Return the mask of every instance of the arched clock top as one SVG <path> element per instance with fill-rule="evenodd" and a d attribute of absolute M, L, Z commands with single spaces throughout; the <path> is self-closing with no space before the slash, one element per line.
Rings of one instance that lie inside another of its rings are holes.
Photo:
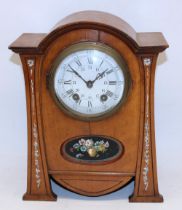
<path fill-rule="evenodd" d="M 71 31 L 81 29 L 92 29 L 100 31 L 103 31 L 116 36 L 123 40 L 134 52 L 139 53 L 151 53 L 155 52 L 158 53 L 166 49 L 168 45 L 162 33 L 158 32 L 137 33 L 129 24 L 120 18 L 111 14 L 105 12 L 91 11 L 81 11 L 68 16 L 56 24 L 56 25 L 51 32 L 47 34 L 41 33 L 35 34 L 31 33 L 27 33 L 23 34 L 14 42 L 8 47 L 15 52 L 30 53 L 28 54 L 35 53 L 42 54 L 52 42 L 60 36 Z"/>
<path fill-rule="evenodd" d="M 88 24 L 92 23 L 96 25 L 102 25 L 106 27 L 112 27 L 119 30 L 124 33 L 126 34 L 134 40 L 136 40 L 136 31 L 126 22 L 120 18 L 116 16 L 105 12 L 91 11 L 81 11 L 83 12 L 78 12 L 70 15 L 66 17 L 60 21 L 56 24 L 52 31 L 58 30 L 66 26 L 70 25 L 79 24 L 77 25 L 84 24 Z"/>

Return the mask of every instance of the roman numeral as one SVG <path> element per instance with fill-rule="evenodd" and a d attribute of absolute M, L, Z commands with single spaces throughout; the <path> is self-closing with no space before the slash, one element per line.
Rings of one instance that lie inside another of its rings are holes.
<path fill-rule="evenodd" d="M 89 64 L 93 64 L 93 62 L 92 58 L 88 57 L 88 62 Z"/>
<path fill-rule="evenodd" d="M 102 60 L 98 68 L 96 68 L 96 71 L 99 71 L 100 68 L 104 61 L 105 60 Z"/>
<path fill-rule="evenodd" d="M 88 57 L 87 55 L 88 62 L 89 64 L 93 64 L 93 60 L 90 52 L 88 50 Z"/>
<path fill-rule="evenodd" d="M 116 95 L 114 96 L 114 100 L 116 100 L 120 97 L 117 95 Z"/>
<path fill-rule="evenodd" d="M 68 69 L 67 68 L 67 72 L 69 72 L 73 73 L 73 71 Z"/>
<path fill-rule="evenodd" d="M 99 68 L 100 68 L 104 61 L 103 59 L 99 66 Z"/>
<path fill-rule="evenodd" d="M 115 81 L 109 81 L 109 85 L 116 85 L 117 82 Z"/>
<path fill-rule="evenodd" d="M 88 107 L 91 108 L 92 106 L 92 105 L 91 101 L 88 101 Z"/>
<path fill-rule="evenodd" d="M 67 91 L 66 92 L 64 96 L 65 97 L 69 96 L 70 98 L 74 93 L 75 92 L 71 89 L 70 89 Z"/>
<path fill-rule="evenodd" d="M 108 74 L 109 74 L 113 72 L 113 69 L 110 69 L 110 70 L 105 73 Z"/>
<path fill-rule="evenodd" d="M 74 58 L 74 60 L 78 66 L 81 66 L 82 65 L 79 59 L 78 58 Z"/>
<path fill-rule="evenodd" d="M 110 97 L 114 96 L 113 95 L 113 92 L 109 91 L 110 90 L 107 90 L 106 95 Z"/>
<path fill-rule="evenodd" d="M 75 71 L 71 66 L 69 63 L 68 66 L 71 70 L 67 69 L 68 72 L 72 72 Z"/>
<path fill-rule="evenodd" d="M 79 100 L 78 103 L 80 105 L 82 101 L 83 100 Z"/>
<path fill-rule="evenodd" d="M 69 81 L 64 81 L 64 84 L 71 84 L 71 80 L 67 80 Z"/>

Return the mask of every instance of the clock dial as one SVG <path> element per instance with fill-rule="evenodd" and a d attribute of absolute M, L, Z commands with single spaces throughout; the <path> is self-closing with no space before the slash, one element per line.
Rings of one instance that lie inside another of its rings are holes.
<path fill-rule="evenodd" d="M 65 108 L 75 115 L 84 117 L 89 118 L 101 116 L 108 113 L 120 104 L 124 95 L 127 81 L 126 81 L 124 65 L 117 61 L 118 56 L 121 60 L 122 59 L 115 51 L 108 47 L 101 45 L 95 45 L 86 43 L 79 46 L 80 45 L 73 46 L 64 54 L 59 62 L 55 71 L 54 70 L 53 85 L 53 89 L 57 99 L 59 103 Z"/>

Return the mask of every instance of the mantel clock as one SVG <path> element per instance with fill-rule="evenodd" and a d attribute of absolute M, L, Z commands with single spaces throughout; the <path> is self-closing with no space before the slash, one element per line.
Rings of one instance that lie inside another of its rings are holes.
<path fill-rule="evenodd" d="M 169 46 L 161 33 L 136 33 L 134 29 L 123 20 L 108 13 L 93 11 L 83 11 L 71 15 L 60 21 L 50 33 L 44 34 L 25 33 L 12 43 L 9 48 L 20 55 L 25 78 L 28 128 L 28 164 L 27 191 L 23 197 L 24 200 L 45 200 L 52 201 L 56 200 L 56 196 L 52 191 L 50 181 L 51 179 L 60 185 L 76 193 L 89 196 L 97 196 L 110 193 L 124 186 L 134 179 L 134 193 L 129 198 L 129 202 L 162 202 L 164 198 L 159 194 L 157 180 L 154 126 L 154 80 L 156 61 L 159 53 L 165 50 Z"/>

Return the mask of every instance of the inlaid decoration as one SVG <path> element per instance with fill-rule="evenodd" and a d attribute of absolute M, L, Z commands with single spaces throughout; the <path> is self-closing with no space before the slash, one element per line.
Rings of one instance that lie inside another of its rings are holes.
<path fill-rule="evenodd" d="M 99 163 L 110 161 L 116 159 L 121 155 L 123 151 L 123 147 L 121 143 L 118 141 L 114 139 L 108 138 L 110 137 L 94 136 L 85 136 L 77 138 L 76 138 L 69 140 L 65 142 L 62 148 L 62 152 L 65 157 L 73 161 L 76 161 L 90 163 Z"/>
<path fill-rule="evenodd" d="M 35 170 L 34 175 L 36 180 L 36 184 L 37 188 L 40 188 L 41 182 L 40 171 L 41 173 L 40 169 L 39 156 L 40 156 L 39 151 L 39 145 L 37 121 L 36 114 L 36 110 L 35 97 L 34 76 L 35 60 L 33 59 L 29 59 L 28 58 L 27 63 L 29 70 L 30 88 L 31 105 L 32 121 L 32 134 L 33 150 L 34 162 Z"/>
<path fill-rule="evenodd" d="M 145 115 L 144 132 L 144 161 L 143 174 L 143 178 L 144 190 L 147 191 L 149 186 L 149 171 L 150 153 L 150 118 L 149 114 L 150 104 L 150 73 L 151 59 L 149 58 L 144 58 L 143 63 L 144 61 L 145 75 Z"/>

